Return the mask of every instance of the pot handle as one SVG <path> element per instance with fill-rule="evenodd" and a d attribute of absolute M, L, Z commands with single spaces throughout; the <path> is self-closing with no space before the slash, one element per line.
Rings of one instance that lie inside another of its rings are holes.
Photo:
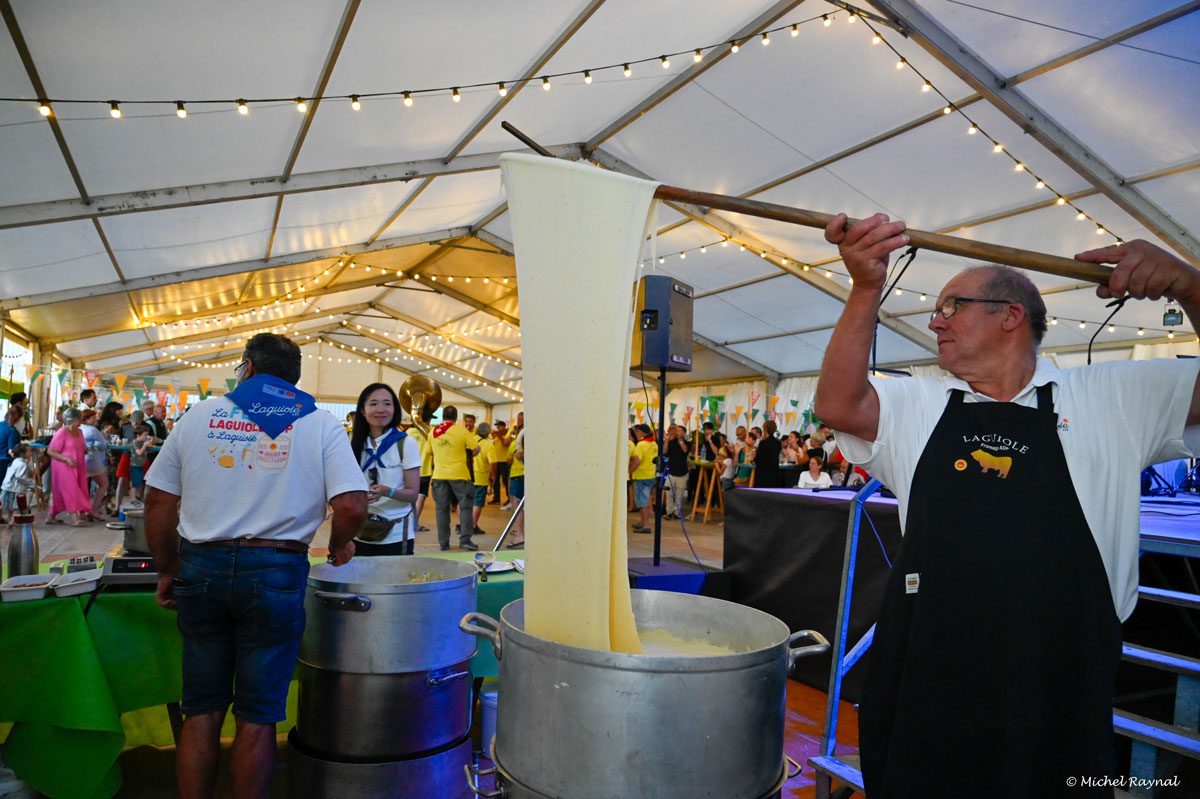
<path fill-rule="evenodd" d="M 508 794 L 507 790 L 502 786 L 497 786 L 496 790 L 488 792 L 481 789 L 478 783 L 478 776 L 497 773 L 495 768 L 485 769 L 479 769 L 478 766 L 469 763 L 464 765 L 464 771 L 468 789 L 475 797 L 484 797 L 487 799 L 504 799 Z"/>
<path fill-rule="evenodd" d="M 796 663 L 800 658 L 812 655 L 822 654 L 829 650 L 829 642 L 823 635 L 814 630 L 801 630 L 790 635 L 787 643 L 788 651 L 788 676 L 792 674 L 795 669 Z M 818 643 L 793 649 L 793 644 L 803 639 L 811 639 Z"/>
<path fill-rule="evenodd" d="M 317 599 L 321 600 L 327 609 L 363 612 L 369 611 L 373 603 L 369 598 L 350 593 L 340 593 L 321 591 L 317 591 L 313 593 Z"/>
<path fill-rule="evenodd" d="M 459 629 L 470 635 L 487 639 L 491 643 L 497 660 L 502 660 L 502 638 L 500 625 L 495 619 L 485 614 L 477 612 L 473 612 L 465 615 L 460 621 Z"/>

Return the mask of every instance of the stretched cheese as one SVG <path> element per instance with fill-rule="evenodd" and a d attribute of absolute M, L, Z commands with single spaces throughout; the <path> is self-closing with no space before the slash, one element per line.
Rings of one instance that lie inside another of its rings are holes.
<path fill-rule="evenodd" d="M 501 159 L 516 252 L 521 316 L 524 406 L 530 420 L 526 433 L 526 533 L 525 630 L 538 637 L 580 647 L 634 653 L 642 652 L 632 612 L 627 573 L 627 391 L 633 318 L 633 291 L 640 246 L 646 233 L 656 184 L 582 165 L 537 156 L 506 154 Z"/>

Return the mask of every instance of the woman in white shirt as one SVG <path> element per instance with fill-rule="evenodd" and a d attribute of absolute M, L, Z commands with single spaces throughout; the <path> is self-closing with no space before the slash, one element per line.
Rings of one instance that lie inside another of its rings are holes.
<path fill-rule="evenodd" d="M 812 489 L 830 488 L 832 484 L 830 475 L 824 472 L 822 468 L 823 461 L 821 457 L 814 451 L 809 453 L 808 468 L 800 477 L 798 487 Z"/>
<path fill-rule="evenodd" d="M 421 458 L 419 442 L 399 429 L 402 411 L 394 391 L 386 384 L 374 383 L 366 387 L 359 396 L 351 434 L 351 447 L 368 479 L 368 520 L 355 540 L 356 555 L 413 555 L 415 542 L 415 526 L 411 508 L 419 493 Z"/>

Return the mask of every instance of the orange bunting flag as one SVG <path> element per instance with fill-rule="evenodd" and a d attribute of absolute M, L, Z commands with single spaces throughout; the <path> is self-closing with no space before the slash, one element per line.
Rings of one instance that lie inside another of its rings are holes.
<path fill-rule="evenodd" d="M 115 385 L 117 389 L 117 393 L 123 396 L 124 394 L 124 389 L 128 376 L 124 374 L 114 374 L 113 377 Z"/>
<path fill-rule="evenodd" d="M 773 413 L 780 399 L 780 396 L 770 396 L 770 394 L 767 398 L 767 409 L 769 413 Z"/>

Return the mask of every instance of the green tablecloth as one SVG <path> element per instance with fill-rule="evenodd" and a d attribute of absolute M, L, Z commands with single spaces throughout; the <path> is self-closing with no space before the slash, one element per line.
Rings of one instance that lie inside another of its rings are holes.
<path fill-rule="evenodd" d="M 106 799 L 122 786 L 117 757 L 126 745 L 172 743 L 163 704 L 180 700 L 181 691 L 181 645 L 174 614 L 158 607 L 151 592 L 99 594 L 86 618 L 83 611 L 89 596 L 0 604 L 0 650 L 6 653 L 0 661 L 0 722 L 12 722 L 3 750 L 3 762 L 30 786 L 55 799 Z M 488 582 L 479 584 L 477 607 L 482 612 L 498 618 L 501 607 L 523 595 L 523 575 L 513 571 L 489 576 Z M 489 644 L 482 642 L 470 668 L 476 677 L 498 676 L 499 669 Z M 295 721 L 295 687 L 293 683 L 285 730 Z M 456 560 L 471 560 L 471 552 L 435 555 Z M 497 554 L 499 560 L 511 560 L 523 553 Z M 227 718 L 227 735 L 232 733 L 232 718 Z"/>

